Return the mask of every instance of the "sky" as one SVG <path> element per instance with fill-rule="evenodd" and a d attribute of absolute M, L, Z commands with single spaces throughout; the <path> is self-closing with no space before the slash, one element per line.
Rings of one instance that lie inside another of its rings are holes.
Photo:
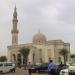
<path fill-rule="evenodd" d="M 40 28 L 40 31 L 46 36 L 47 40 L 64 40 L 62 41 L 70 43 L 71 47 L 71 52 L 72 54 L 75 53 L 75 24 L 75 0 L 0 0 L 0 56 L 3 55 L 7 55 L 7 46 L 12 44 L 11 41 L 12 37 L 11 39 L 12 34 L 11 36 L 12 23 L 13 15 L 15 4 L 17 8 L 18 18 L 18 27 L 19 33 L 18 35 L 19 43 L 28 43 L 32 42 L 33 35 L 37 33 Z"/>

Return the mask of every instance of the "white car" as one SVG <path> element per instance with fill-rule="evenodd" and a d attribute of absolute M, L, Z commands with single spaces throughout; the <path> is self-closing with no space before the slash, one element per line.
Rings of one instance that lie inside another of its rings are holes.
<path fill-rule="evenodd" d="M 0 62 L 0 73 L 5 73 L 14 71 L 15 73 L 15 64 L 11 62 Z"/>
<path fill-rule="evenodd" d="M 75 75 L 75 61 L 74 61 L 70 64 L 69 68 L 68 72 L 69 70 L 69 75 Z"/>
<path fill-rule="evenodd" d="M 73 63 L 70 63 L 69 67 L 66 69 L 64 69 L 60 71 L 60 75 L 75 75 L 75 61 L 71 62 Z"/>
<path fill-rule="evenodd" d="M 68 69 L 64 69 L 60 71 L 60 75 L 69 75 L 69 73 Z"/>

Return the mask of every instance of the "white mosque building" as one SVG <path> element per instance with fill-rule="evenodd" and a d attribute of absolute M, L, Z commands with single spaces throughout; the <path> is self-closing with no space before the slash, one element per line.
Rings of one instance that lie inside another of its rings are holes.
<path fill-rule="evenodd" d="M 69 52 L 67 58 L 68 60 L 67 61 L 71 60 L 69 59 L 70 57 L 70 43 L 65 43 L 64 41 L 60 40 L 47 40 L 47 38 L 42 32 L 38 31 L 32 38 L 32 42 L 31 43 L 23 44 L 18 44 L 18 34 L 19 32 L 17 28 L 18 19 L 17 18 L 17 12 L 16 7 L 15 7 L 13 15 L 13 20 L 12 21 L 13 27 L 11 31 L 12 37 L 12 45 L 11 45 L 7 47 L 8 49 L 8 61 L 16 62 L 15 61 L 18 63 L 19 61 L 22 65 L 23 63 L 23 57 L 20 53 L 19 50 L 21 49 L 19 48 L 26 47 L 30 49 L 29 57 L 28 55 L 28 61 L 32 62 L 30 63 L 36 63 L 47 62 L 50 60 L 48 59 L 52 59 L 57 63 L 59 63 L 61 59 L 63 62 L 63 58 L 59 53 L 59 51 L 64 48 L 66 48 Z"/>

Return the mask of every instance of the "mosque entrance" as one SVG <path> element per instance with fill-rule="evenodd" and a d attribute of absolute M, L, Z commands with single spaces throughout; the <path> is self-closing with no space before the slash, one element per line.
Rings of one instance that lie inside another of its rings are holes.
<path fill-rule="evenodd" d="M 16 62 L 16 57 L 14 53 L 12 56 L 12 62 L 16 63 L 14 62 Z"/>
<path fill-rule="evenodd" d="M 17 57 L 17 66 L 20 67 L 21 67 L 21 54 L 18 54 Z"/>

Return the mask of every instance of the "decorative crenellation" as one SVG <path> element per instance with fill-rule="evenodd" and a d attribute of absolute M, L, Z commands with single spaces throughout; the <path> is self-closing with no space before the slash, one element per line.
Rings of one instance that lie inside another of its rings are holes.
<path fill-rule="evenodd" d="M 61 40 L 49 40 L 51 41 L 47 41 L 46 44 L 47 45 L 59 45 L 70 46 L 70 44 L 69 43 L 65 43 Z"/>

